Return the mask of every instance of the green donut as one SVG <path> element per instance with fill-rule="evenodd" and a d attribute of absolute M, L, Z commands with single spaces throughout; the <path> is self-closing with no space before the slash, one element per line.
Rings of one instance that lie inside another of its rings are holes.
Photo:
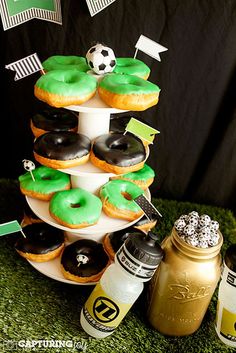
<path fill-rule="evenodd" d="M 117 58 L 116 61 L 116 65 L 114 70 L 112 71 L 115 73 L 124 74 L 128 74 L 133 75 L 146 79 L 149 77 L 150 73 L 150 68 L 144 63 L 140 60 L 133 58 Z"/>
<path fill-rule="evenodd" d="M 46 201 L 50 200 L 54 193 L 58 191 L 63 190 L 70 189 L 70 179 L 69 175 L 54 169 L 44 166 L 40 166 L 32 171 L 33 176 L 35 180 L 33 179 L 30 172 L 28 172 L 18 178 L 20 185 L 20 189 L 23 194 L 31 197 Z"/>
<path fill-rule="evenodd" d="M 51 215 L 58 223 L 70 228 L 81 228 L 93 225 L 97 222 L 100 216 L 102 208 L 102 203 L 100 199 L 96 196 L 89 192 L 80 188 L 76 188 L 72 189 L 55 193 L 49 203 L 49 211 Z"/>
<path fill-rule="evenodd" d="M 145 190 L 146 189 L 150 186 L 153 181 L 155 174 L 154 170 L 149 166 L 146 164 L 143 165 L 145 166 L 137 171 L 131 172 L 121 175 L 114 177 L 114 179 L 118 179 L 127 180 L 132 182 L 136 184 L 140 187 Z"/>
<path fill-rule="evenodd" d="M 133 75 L 123 74 L 118 74 L 112 73 L 106 75 L 99 83 L 98 89 L 98 93 L 102 100 L 108 105 L 114 108 L 121 109 L 139 111 L 144 110 L 158 103 L 160 88 L 156 85 L 139 77 Z"/>
<path fill-rule="evenodd" d="M 72 69 L 76 69 L 82 72 L 86 72 L 90 69 L 86 62 L 86 60 L 84 57 L 76 56 L 70 56 L 54 55 L 56 56 L 52 56 L 45 60 L 42 64 L 43 68 L 47 71 L 55 70 L 59 69 L 64 70 Z"/>
<path fill-rule="evenodd" d="M 58 107 L 62 107 L 66 106 L 71 105 L 81 104 L 93 97 L 96 92 L 97 82 L 96 78 L 88 74 L 79 71 L 75 69 L 68 70 L 54 70 L 50 71 L 43 75 L 36 81 L 34 89 L 34 93 L 37 98 L 47 103 L 52 106 Z"/>
<path fill-rule="evenodd" d="M 135 220 L 144 213 L 139 206 L 135 203 L 134 199 L 140 195 L 144 193 L 144 192 L 140 187 L 133 183 L 129 181 L 124 180 L 120 180 L 111 180 L 101 187 L 100 192 L 100 197 L 103 203 L 103 210 L 107 215 L 112 217 L 125 219 L 128 220 Z"/>

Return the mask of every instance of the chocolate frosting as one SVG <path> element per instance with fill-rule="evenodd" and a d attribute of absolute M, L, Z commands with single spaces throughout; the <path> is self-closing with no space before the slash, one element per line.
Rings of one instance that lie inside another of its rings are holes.
<path fill-rule="evenodd" d="M 118 231 L 110 233 L 109 236 L 110 243 L 114 252 L 117 252 L 119 249 L 123 244 L 127 238 L 130 234 L 138 232 L 136 231 L 138 230 L 132 227 L 130 227 L 119 231 Z"/>
<path fill-rule="evenodd" d="M 133 136 L 126 135 L 115 133 L 110 133 L 102 135 L 95 139 L 92 149 L 95 156 L 99 159 L 105 161 L 109 164 L 118 166 L 122 167 L 126 167 L 135 165 L 145 160 L 146 156 L 145 149 L 142 142 L 137 138 Z"/>
<path fill-rule="evenodd" d="M 72 274 L 76 276 L 83 277 L 89 277 L 98 273 L 104 269 L 108 263 L 109 258 L 104 249 L 101 243 L 99 243 L 93 240 L 85 239 L 81 239 L 65 247 L 61 259 L 61 263 L 64 269 Z M 79 262 L 78 257 L 80 255 L 84 256 L 88 259 L 86 263 Z"/>
<path fill-rule="evenodd" d="M 51 109 L 43 110 L 32 117 L 32 122 L 35 127 L 46 131 L 67 131 L 74 128 L 78 126 L 78 119 L 76 115 L 72 112 L 62 108 L 60 109 L 53 108 Z"/>
<path fill-rule="evenodd" d="M 148 123 L 146 121 L 135 114 L 127 113 L 126 114 L 122 113 L 124 115 L 115 114 L 111 114 L 110 119 L 110 130 L 111 132 L 120 133 L 124 134 L 127 125 L 131 118 L 134 118 L 144 123 L 144 124 Z M 127 134 L 130 134 L 128 131 Z"/>
<path fill-rule="evenodd" d="M 46 254 L 56 249 L 61 246 L 64 242 L 64 232 L 46 223 L 36 223 L 28 225 L 22 229 L 26 237 L 25 239 L 21 233 L 15 245 L 15 248 L 20 251 L 25 253 L 40 254 Z"/>
<path fill-rule="evenodd" d="M 91 145 L 90 139 L 87 136 L 73 132 L 57 132 L 54 131 L 43 134 L 37 138 L 34 144 L 34 152 L 43 157 L 51 159 L 60 160 L 69 160 L 73 159 L 80 158 L 89 154 L 90 153 Z"/>

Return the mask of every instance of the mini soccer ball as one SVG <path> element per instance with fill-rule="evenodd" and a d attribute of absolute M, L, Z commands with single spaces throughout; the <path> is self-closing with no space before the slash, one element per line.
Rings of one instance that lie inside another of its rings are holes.
<path fill-rule="evenodd" d="M 114 70 L 116 63 L 116 59 L 114 53 L 112 49 L 101 44 L 97 44 L 89 49 L 86 55 L 87 64 L 95 73 L 99 75 L 111 72 Z"/>
<path fill-rule="evenodd" d="M 31 171 L 35 169 L 35 164 L 30 160 L 25 159 L 21 162 L 23 162 L 23 166 L 26 171 Z"/>

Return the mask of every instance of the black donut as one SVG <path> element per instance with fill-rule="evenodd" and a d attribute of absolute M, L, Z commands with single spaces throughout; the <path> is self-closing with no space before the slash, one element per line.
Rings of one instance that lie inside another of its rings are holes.
<path fill-rule="evenodd" d="M 68 161 L 68 165 L 71 160 L 74 164 L 74 161 L 80 163 L 80 159 L 84 157 L 89 157 L 91 146 L 90 140 L 87 136 L 73 132 L 56 132 L 52 131 L 54 132 L 49 132 L 42 135 L 37 138 L 34 143 L 34 151 L 35 159 L 42 164 L 54 168 L 63 167 L 63 164 L 58 166 L 57 164 L 54 165 L 53 161 Z M 52 163 L 49 162 L 52 160 Z"/>
<path fill-rule="evenodd" d="M 77 131 L 78 127 L 78 117 L 72 112 L 62 108 L 57 108 L 59 109 L 53 108 L 55 109 L 46 109 L 34 115 L 31 120 L 31 129 L 37 138 L 41 133 L 45 132 L 54 131 L 60 132 L 61 131 L 71 131 L 69 130 Z M 35 128 L 42 130 L 42 131 L 35 130 Z"/>
<path fill-rule="evenodd" d="M 102 135 L 95 139 L 92 148 L 93 153 L 98 160 L 102 160 L 109 164 L 116 166 L 125 167 L 129 167 L 135 165 L 144 161 L 146 157 L 145 149 L 143 143 L 139 139 L 134 136 L 115 133 L 111 133 Z"/>
<path fill-rule="evenodd" d="M 102 245 L 102 244 L 97 242 L 93 240 L 85 239 L 80 239 L 65 247 L 61 259 L 61 264 L 63 269 L 63 273 L 66 278 L 80 282 L 97 281 L 108 264 L 109 262 L 109 258 Z"/>
<path fill-rule="evenodd" d="M 122 113 L 120 114 L 111 114 L 110 119 L 110 132 L 121 133 L 123 134 L 125 131 L 127 125 L 131 118 L 134 118 L 146 124 L 145 120 L 141 118 L 135 114 L 127 113 Z M 128 131 L 127 134 L 130 134 Z"/>
<path fill-rule="evenodd" d="M 39 223 L 35 223 L 28 225 L 23 228 L 23 231 L 26 237 L 25 239 L 21 233 L 15 245 L 15 248 L 21 255 L 34 261 L 37 261 L 37 255 L 47 255 L 62 247 L 64 244 L 64 233 L 63 231 L 43 222 Z M 45 262 L 51 258 L 46 257 Z M 44 258 L 41 256 L 42 260 Z"/>

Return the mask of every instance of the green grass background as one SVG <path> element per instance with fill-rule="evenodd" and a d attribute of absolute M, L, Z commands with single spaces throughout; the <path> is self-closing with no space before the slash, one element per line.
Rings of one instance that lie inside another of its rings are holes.
<path fill-rule="evenodd" d="M 236 352 L 236 350 L 225 345 L 219 340 L 215 332 L 214 325 L 218 288 L 216 290 L 200 328 L 196 333 L 186 337 L 165 337 L 152 328 L 147 321 L 145 305 L 146 295 L 146 288 L 120 325 L 111 336 L 101 340 L 97 340 L 88 336 L 81 328 L 79 320 L 80 311 L 94 286 L 74 286 L 55 281 L 39 273 L 17 254 L 14 248 L 14 244 L 18 234 L 12 234 L 0 237 L 0 353 L 10 352 L 38 352 L 51 353 L 58 352 L 62 353 L 83 351 L 87 353 L 120 353 L 125 352 L 134 353 L 153 352 L 180 353 L 200 353 Z M 236 243 L 236 219 L 230 210 L 204 205 L 159 199 L 152 199 L 153 203 L 163 215 L 163 219 L 154 231 L 160 236 L 160 241 L 171 231 L 174 221 L 182 214 L 195 210 L 201 213 L 206 213 L 219 222 L 221 231 L 224 237 L 224 243 L 222 249 L 222 256 L 231 243 Z M 20 223 L 25 205 L 25 199 L 20 193 L 17 181 L 2 179 L 0 183 L 0 223 L 17 219 Z M 82 349 L 62 348 L 24 349 L 10 350 L 3 346 L 7 341 L 32 340 L 40 340 L 72 340 L 82 346 Z"/>

